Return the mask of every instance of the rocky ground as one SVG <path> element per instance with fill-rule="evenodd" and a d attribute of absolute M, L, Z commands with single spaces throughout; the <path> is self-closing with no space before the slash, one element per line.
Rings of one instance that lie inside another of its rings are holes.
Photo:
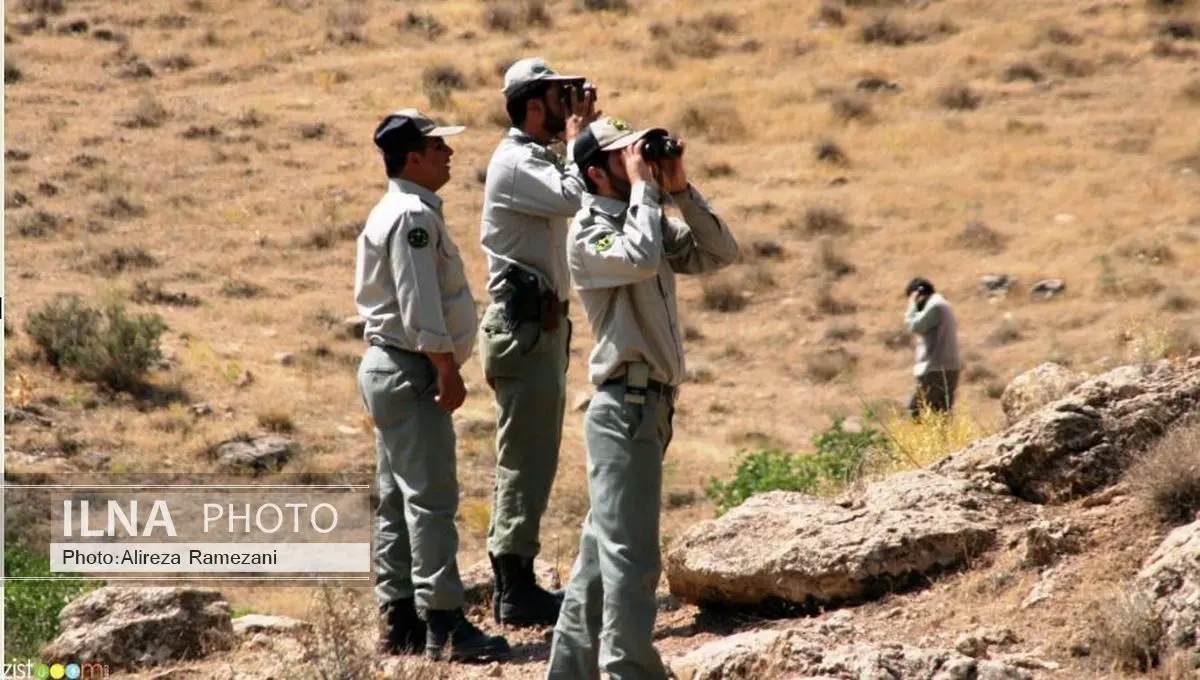
<path fill-rule="evenodd" d="M 677 676 L 694 680 L 785 678 L 812 680 L 1028 680 L 1047 678 L 1197 677 L 1200 656 L 1200 426 L 1190 418 L 1200 406 L 1200 358 L 1184 363 L 1123 367 L 1094 378 L 1067 378 L 1053 367 L 1040 367 L 1010 385 L 1011 426 L 923 470 L 906 471 L 827 500 L 784 491 L 760 494 L 721 517 L 695 525 L 665 548 L 657 645 Z M 371 650 L 373 632 L 369 592 L 318 591 L 310 621 L 255 615 L 235 617 L 218 591 L 107 587 L 75 600 L 61 613 L 64 633 L 46 649 L 47 656 L 103 659 L 118 677 L 264 679 L 271 678 L 534 678 L 543 675 L 550 630 L 507 631 L 517 656 L 511 663 L 471 666 L 379 658 Z M 483 622 L 488 591 L 485 565 L 466 570 L 476 619 Z M 539 566 L 543 580 L 554 580 L 550 565 Z"/>

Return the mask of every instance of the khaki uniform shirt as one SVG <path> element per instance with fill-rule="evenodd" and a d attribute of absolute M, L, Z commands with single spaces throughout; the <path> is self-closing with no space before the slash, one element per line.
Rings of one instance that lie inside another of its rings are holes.
<path fill-rule="evenodd" d="M 355 296 L 358 313 L 366 319 L 365 339 L 371 344 L 388 345 L 419 353 L 451 353 L 460 367 L 469 357 L 474 347 L 477 325 L 477 313 L 459 252 L 446 228 L 441 211 L 442 201 L 435 193 L 408 181 L 391 179 L 387 192 L 372 210 L 357 241 Z"/>
<path fill-rule="evenodd" d="M 658 186 L 639 181 L 633 186 L 629 203 L 585 193 L 582 207 L 569 228 L 567 253 L 571 275 L 584 307 L 596 341 L 589 363 L 589 378 L 595 386 L 623 375 L 625 362 L 647 362 L 651 368 L 650 379 L 678 386 L 685 376 L 685 363 L 676 302 L 675 273 L 692 274 L 719 270 L 738 260 L 739 246 L 723 221 L 714 214 L 704 197 L 693 187 L 671 197 L 682 213 L 683 220 L 665 218 Z"/>
<path fill-rule="evenodd" d="M 585 186 L 576 164 L 570 163 L 565 171 L 547 148 L 519 129 L 513 128 L 496 149 L 488 165 L 481 225 L 481 245 L 487 257 L 489 273 L 488 292 L 496 298 L 507 288 L 501 276 L 509 264 L 515 264 L 538 276 L 544 289 L 556 292 L 560 300 L 568 300 L 570 281 L 564 250 L 568 220 L 579 210 Z M 567 145 L 567 158 L 571 157 L 573 142 Z"/>

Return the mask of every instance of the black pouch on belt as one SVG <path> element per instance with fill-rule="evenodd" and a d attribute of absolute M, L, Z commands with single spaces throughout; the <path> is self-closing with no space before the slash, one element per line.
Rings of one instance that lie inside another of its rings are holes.
<path fill-rule="evenodd" d="M 523 321 L 537 321 L 541 316 L 542 301 L 539 295 L 538 280 L 536 276 L 516 266 L 509 266 L 504 273 L 503 278 L 511 288 L 509 295 L 504 301 L 504 316 L 510 327 L 514 328 Z"/>

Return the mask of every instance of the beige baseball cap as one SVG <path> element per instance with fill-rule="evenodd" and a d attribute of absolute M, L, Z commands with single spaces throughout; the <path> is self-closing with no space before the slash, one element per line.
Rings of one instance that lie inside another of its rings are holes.
<path fill-rule="evenodd" d="M 547 81 L 555 82 L 584 81 L 584 77 L 559 74 L 547 64 L 543 57 L 533 57 L 519 60 L 510 66 L 507 70 L 504 77 L 504 86 L 502 92 L 507 99 L 528 86 L 538 82 Z"/>
<path fill-rule="evenodd" d="M 591 157 L 600 152 L 619 150 L 631 145 L 653 133 L 667 134 L 667 130 L 660 128 L 650 128 L 635 130 L 625 120 L 611 116 L 605 116 L 591 123 L 585 129 L 575 140 L 573 150 L 573 159 L 580 167 L 584 166 Z"/>
<path fill-rule="evenodd" d="M 446 137 L 460 134 L 465 131 L 465 126 L 457 125 L 441 126 L 417 109 L 410 108 L 396 111 L 388 115 L 378 124 L 374 134 L 374 141 L 377 146 L 382 149 L 416 137 Z"/>

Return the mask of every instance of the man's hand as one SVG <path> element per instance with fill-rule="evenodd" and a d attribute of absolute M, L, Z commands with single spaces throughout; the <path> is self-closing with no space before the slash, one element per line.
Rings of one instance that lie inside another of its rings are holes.
<path fill-rule="evenodd" d="M 627 173 L 631 185 L 639 181 L 650 183 L 655 183 L 654 174 L 642 155 L 643 139 L 634 144 L 626 147 L 621 152 L 621 159 Z"/>
<path fill-rule="evenodd" d="M 909 301 L 910 305 L 915 306 L 918 302 L 921 295 L 920 291 L 914 291 L 909 297 Z"/>
<path fill-rule="evenodd" d="M 680 156 L 676 158 L 665 159 L 657 161 L 654 168 L 657 179 L 663 190 L 669 193 L 678 193 L 687 189 L 688 181 L 684 167 L 683 156 L 686 151 L 686 143 L 680 138 Z"/>
<path fill-rule="evenodd" d="M 571 87 L 569 93 L 570 109 L 567 113 L 566 128 L 565 133 L 567 141 L 572 141 L 582 132 L 585 127 L 598 118 L 602 112 L 595 110 L 595 96 L 593 90 L 587 90 L 582 100 L 578 99 L 576 88 Z"/>
<path fill-rule="evenodd" d="M 448 412 L 452 412 L 458 408 L 464 403 L 466 396 L 466 389 L 458 367 L 451 354 L 429 354 L 437 370 L 437 385 L 438 393 L 435 400 L 439 407 Z"/>

